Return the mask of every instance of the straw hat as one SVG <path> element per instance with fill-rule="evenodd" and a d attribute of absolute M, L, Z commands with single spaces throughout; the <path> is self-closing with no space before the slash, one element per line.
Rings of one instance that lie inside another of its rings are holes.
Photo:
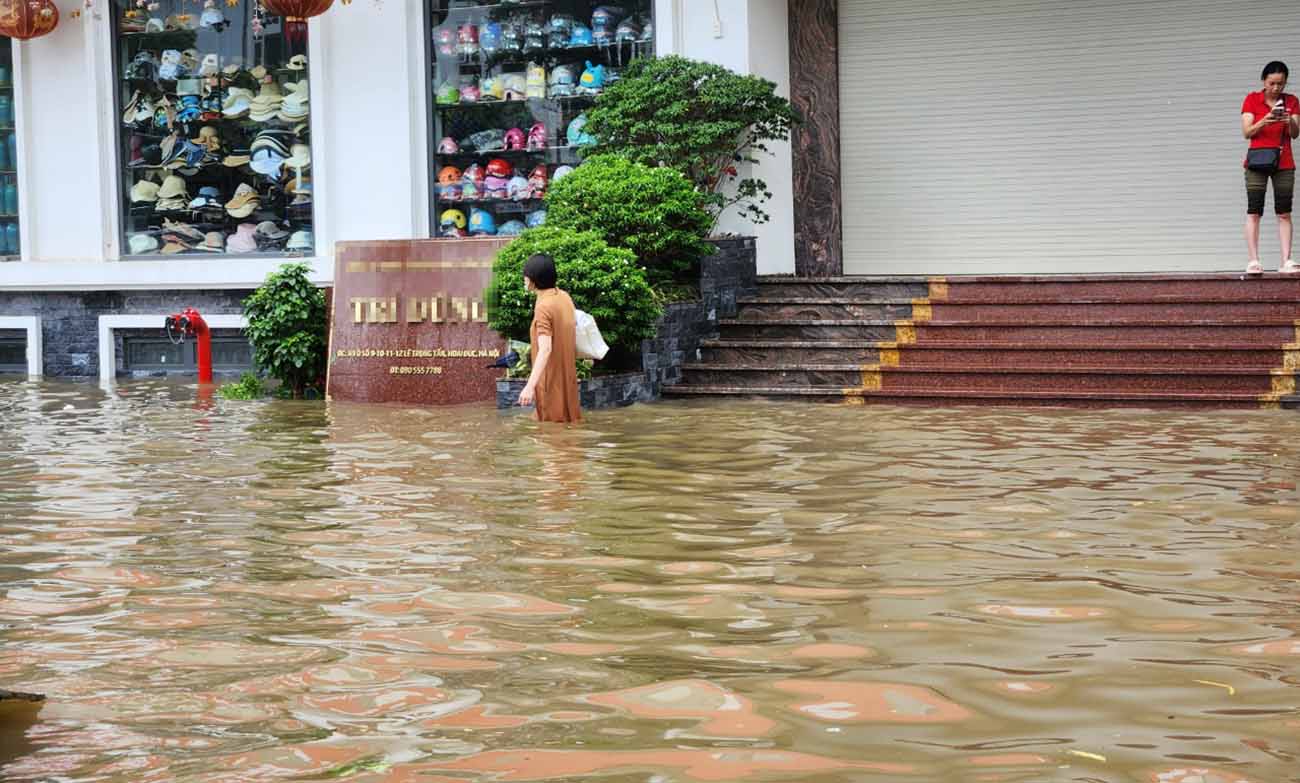
<path fill-rule="evenodd" d="M 173 199 L 188 196 L 186 181 L 177 175 L 169 175 L 164 181 L 158 192 L 158 196 L 163 199 Z"/>
<path fill-rule="evenodd" d="M 134 203 L 156 203 L 159 198 L 160 185 L 148 180 L 141 180 L 133 185 L 130 192 L 131 201 Z"/>

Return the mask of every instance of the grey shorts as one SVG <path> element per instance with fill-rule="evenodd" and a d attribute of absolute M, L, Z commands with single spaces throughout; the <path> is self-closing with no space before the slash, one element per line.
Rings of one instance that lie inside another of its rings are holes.
<path fill-rule="evenodd" d="M 1245 177 L 1248 205 L 1247 214 L 1263 215 L 1267 185 L 1271 178 L 1273 186 L 1275 213 L 1281 215 L 1291 214 L 1296 171 L 1295 169 L 1281 170 L 1270 173 L 1262 173 L 1245 168 Z"/>

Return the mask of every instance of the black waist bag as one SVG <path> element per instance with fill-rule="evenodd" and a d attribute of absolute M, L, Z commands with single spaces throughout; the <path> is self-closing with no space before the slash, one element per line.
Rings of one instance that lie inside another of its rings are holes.
<path fill-rule="evenodd" d="M 1253 148 L 1248 150 L 1246 161 L 1246 167 L 1251 170 L 1262 173 L 1272 173 L 1276 171 L 1280 163 L 1282 148 Z"/>

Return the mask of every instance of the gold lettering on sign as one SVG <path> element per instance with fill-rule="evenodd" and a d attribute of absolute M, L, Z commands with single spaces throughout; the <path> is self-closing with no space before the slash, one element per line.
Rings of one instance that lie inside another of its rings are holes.
<path fill-rule="evenodd" d="M 353 311 L 353 322 L 358 324 L 363 323 L 379 324 L 384 323 L 397 323 L 398 299 L 394 297 L 386 298 L 364 297 L 350 298 L 350 304 Z"/>

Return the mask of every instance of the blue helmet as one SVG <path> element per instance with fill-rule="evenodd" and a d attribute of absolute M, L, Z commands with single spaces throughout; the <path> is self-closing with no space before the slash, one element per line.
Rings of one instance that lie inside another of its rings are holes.
<path fill-rule="evenodd" d="M 588 120 L 585 113 L 581 114 L 570 123 L 567 130 L 567 139 L 570 146 L 577 147 L 587 146 L 595 144 L 597 141 L 595 137 L 585 131 L 585 126 Z"/>
<path fill-rule="evenodd" d="M 540 209 L 529 213 L 526 217 L 526 224 L 528 228 L 532 228 L 544 225 L 546 219 L 547 213 L 545 209 Z"/>
<path fill-rule="evenodd" d="M 604 65 L 593 65 L 591 61 L 586 61 L 586 68 L 583 72 L 579 81 L 580 89 L 587 92 L 595 93 L 601 91 L 605 85 L 606 79 L 606 70 Z"/>
<path fill-rule="evenodd" d="M 476 208 L 471 210 L 468 226 L 470 235 L 493 235 L 497 234 L 497 229 L 494 217 L 489 211 Z"/>
<path fill-rule="evenodd" d="M 572 27 L 568 43 L 568 47 L 575 47 L 592 46 L 594 43 L 594 39 L 591 29 L 585 25 L 580 23 L 575 23 Z"/>
<path fill-rule="evenodd" d="M 497 231 L 497 236 L 516 236 L 522 233 L 526 228 L 524 222 L 516 219 L 505 222 Z"/>
<path fill-rule="evenodd" d="M 480 37 L 479 43 L 482 50 L 485 54 L 491 55 L 501 48 L 502 30 L 502 25 L 498 22 L 488 22 L 481 27 L 479 35 Z"/>

